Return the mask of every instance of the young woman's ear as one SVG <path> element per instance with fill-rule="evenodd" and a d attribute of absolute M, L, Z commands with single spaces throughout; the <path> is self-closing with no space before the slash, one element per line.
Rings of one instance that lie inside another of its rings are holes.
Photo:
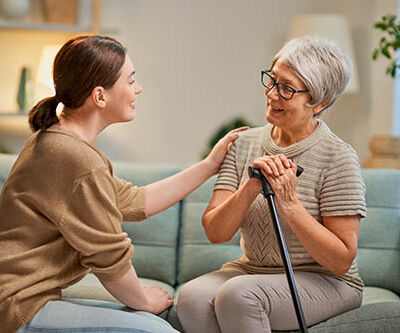
<path fill-rule="evenodd" d="M 94 104 L 98 107 L 100 108 L 104 108 L 106 105 L 107 100 L 107 96 L 106 92 L 104 88 L 100 86 L 96 86 L 98 87 L 93 88 L 91 96 Z"/>

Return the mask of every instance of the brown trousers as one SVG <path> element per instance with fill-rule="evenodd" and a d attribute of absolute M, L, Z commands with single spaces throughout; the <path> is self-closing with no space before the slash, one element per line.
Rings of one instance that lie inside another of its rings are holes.
<path fill-rule="evenodd" d="M 179 291 L 177 303 L 178 317 L 186 333 L 237 333 L 262 333 L 274 330 L 291 330 L 299 328 L 287 280 L 285 274 L 252 275 L 233 269 L 223 269 L 203 275 L 185 284 Z M 307 327 L 349 310 L 360 307 L 362 299 L 362 292 L 337 279 L 321 274 L 305 272 L 296 272 L 295 277 Z"/>

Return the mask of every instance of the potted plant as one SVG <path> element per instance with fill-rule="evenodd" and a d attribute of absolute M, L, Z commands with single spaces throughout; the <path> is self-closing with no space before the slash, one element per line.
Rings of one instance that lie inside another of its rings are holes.
<path fill-rule="evenodd" d="M 400 23 L 395 15 L 388 14 L 382 17 L 381 21 L 376 22 L 373 27 L 381 32 L 381 36 L 377 47 L 373 50 L 372 57 L 374 61 L 381 57 L 386 58 L 389 62 L 385 72 L 394 79 L 400 67 L 399 60 L 395 52 L 400 48 Z M 362 166 L 368 168 L 387 168 L 400 169 L 400 138 L 390 135 L 376 135 L 371 138 L 369 145 L 372 155 L 372 156 L 365 161 Z"/>

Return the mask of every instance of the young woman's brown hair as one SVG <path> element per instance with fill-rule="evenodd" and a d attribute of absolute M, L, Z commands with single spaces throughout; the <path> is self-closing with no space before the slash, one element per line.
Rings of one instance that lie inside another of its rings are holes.
<path fill-rule="evenodd" d="M 60 50 L 55 59 L 53 67 L 53 78 L 56 94 L 54 96 L 43 99 L 36 104 L 29 113 L 29 122 L 30 126 L 33 131 L 44 130 L 59 121 L 56 112 L 57 106 L 60 102 L 70 109 L 74 109 L 80 107 L 91 93 L 94 87 L 101 86 L 106 89 L 111 88 L 119 78 L 120 74 L 120 70 L 124 63 L 126 55 L 126 50 L 119 42 L 112 38 L 97 35 L 95 36 L 79 36 L 68 41 Z"/>

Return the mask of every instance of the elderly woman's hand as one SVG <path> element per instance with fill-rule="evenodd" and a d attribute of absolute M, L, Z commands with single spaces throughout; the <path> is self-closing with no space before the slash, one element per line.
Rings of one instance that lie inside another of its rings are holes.
<path fill-rule="evenodd" d="M 283 154 L 261 157 L 254 160 L 252 166 L 255 168 L 260 168 L 262 173 L 267 179 L 275 193 L 275 200 L 280 214 L 284 215 L 301 203 L 296 196 L 296 187 L 297 183 L 296 170 L 297 168 L 295 164 Z"/>
<path fill-rule="evenodd" d="M 209 154 L 206 159 L 210 162 L 214 169 L 216 174 L 217 173 L 228 151 L 233 143 L 238 137 L 240 132 L 249 129 L 248 125 L 230 131 L 222 138 L 218 142 L 213 148 Z"/>

